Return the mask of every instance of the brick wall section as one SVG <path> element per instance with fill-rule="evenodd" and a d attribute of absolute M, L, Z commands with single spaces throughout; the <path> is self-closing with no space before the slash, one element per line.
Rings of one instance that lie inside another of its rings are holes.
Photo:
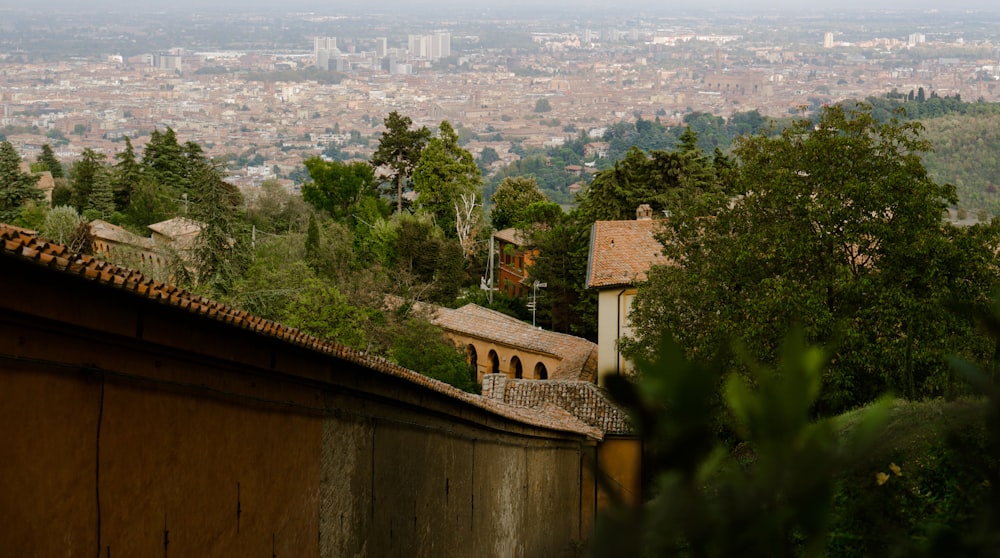
<path fill-rule="evenodd" d="M 634 431 L 627 414 L 613 403 L 603 389 L 590 382 L 553 380 L 544 382 L 512 379 L 500 374 L 484 375 L 482 393 L 484 397 L 500 401 L 513 406 L 544 409 L 549 404 L 557 406 L 570 413 L 582 422 L 607 434 L 629 435 Z"/>

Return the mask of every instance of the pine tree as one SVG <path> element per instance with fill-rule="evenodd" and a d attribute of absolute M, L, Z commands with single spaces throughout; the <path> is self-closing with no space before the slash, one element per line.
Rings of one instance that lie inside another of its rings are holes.
<path fill-rule="evenodd" d="M 29 200 L 43 200 L 44 194 L 36 187 L 39 177 L 20 170 L 21 158 L 11 144 L 7 141 L 2 141 L 0 145 L 0 222 L 10 223 L 16 220 L 20 213 L 22 205 Z"/>
<path fill-rule="evenodd" d="M 115 211 L 115 204 L 114 193 L 111 178 L 107 170 L 102 168 L 100 173 L 95 177 L 93 189 L 87 203 L 87 209 L 96 212 L 100 219 L 108 220 Z"/>
<path fill-rule="evenodd" d="M 62 164 L 57 160 L 50 144 L 44 144 L 42 148 L 42 152 L 38 157 L 36 161 L 44 165 L 45 169 L 49 171 L 53 178 L 60 178 L 64 177 L 64 172 Z"/>
<path fill-rule="evenodd" d="M 242 197 L 238 189 L 224 180 L 221 169 L 207 164 L 195 178 L 194 184 L 196 193 L 190 216 L 203 225 L 195 242 L 193 254 L 198 284 L 206 288 L 210 295 L 222 297 L 229 293 L 233 284 L 249 266 L 251 259 L 246 223 L 242 217 Z"/>
<path fill-rule="evenodd" d="M 402 200 L 404 185 L 420 159 L 423 150 L 430 136 L 430 132 L 425 126 L 418 129 L 411 129 L 412 120 L 393 111 L 384 120 L 386 130 L 380 139 L 379 146 L 371 160 L 371 164 L 375 167 L 384 166 L 391 169 L 390 180 L 396 183 L 397 212 L 402 212 Z"/>
<path fill-rule="evenodd" d="M 72 190 L 72 204 L 79 212 L 89 207 L 89 201 L 96 184 L 105 170 L 104 165 L 105 155 L 86 147 L 81 155 L 81 159 L 72 166 L 70 172 L 70 179 Z"/>
<path fill-rule="evenodd" d="M 114 166 L 112 180 L 116 209 L 123 212 L 129 207 L 132 193 L 141 180 L 142 168 L 137 159 L 131 140 L 126 135 L 125 140 L 125 149 L 114 156 L 117 161 Z"/>

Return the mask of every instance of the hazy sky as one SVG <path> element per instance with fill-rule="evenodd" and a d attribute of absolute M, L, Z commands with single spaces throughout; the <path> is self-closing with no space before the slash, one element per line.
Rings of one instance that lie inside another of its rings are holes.
<path fill-rule="evenodd" d="M 32 11 L 50 9 L 93 12 L 126 10 L 131 11 L 230 11 L 234 12 L 263 11 L 313 11 L 319 13 L 347 13 L 397 11 L 403 10 L 412 12 L 450 8 L 466 11 L 513 12 L 546 9 L 565 9 L 571 13 L 582 9 L 589 12 L 604 9 L 622 15 L 624 10 L 636 10 L 652 15 L 668 15 L 677 10 L 705 9 L 742 12 L 775 10 L 803 12 L 839 9 L 883 9 L 905 11 L 925 11 L 931 9 L 952 12 L 959 10 L 979 10 L 1000 11 L 1000 3 L 995 0 L 830 0 L 823 2 L 800 0 L 589 0 L 395 0 L 348 2 L 325 0 L 165 0 L 36 0 L 26 3 L 22 0 L 0 0 L 0 9 L 24 9 L 29 6 Z"/>

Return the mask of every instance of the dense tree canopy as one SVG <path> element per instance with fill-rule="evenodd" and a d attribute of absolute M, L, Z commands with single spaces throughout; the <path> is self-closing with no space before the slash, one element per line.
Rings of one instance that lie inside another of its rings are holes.
<path fill-rule="evenodd" d="M 737 177 L 738 197 L 720 200 L 713 208 L 681 205 L 667 221 L 663 234 L 667 254 L 676 264 L 652 269 L 648 283 L 641 288 L 634 317 L 640 339 L 633 352 L 653 347 L 665 324 L 692 354 L 716 358 L 735 340 L 754 360 L 773 363 L 780 340 L 792 324 L 802 325 L 810 341 L 829 347 L 834 355 L 820 403 L 825 411 L 835 411 L 867 401 L 889 389 L 906 396 L 945 394 L 953 387 L 945 360 L 950 353 L 982 356 L 986 350 L 969 320 L 956 317 L 945 308 L 949 302 L 983 305 L 995 284 L 997 228 L 957 229 L 941 222 L 942 210 L 955 199 L 954 188 L 930 180 L 919 156 L 929 148 L 918 123 L 876 122 L 867 106 L 825 108 L 817 125 L 800 119 L 777 137 L 758 135 L 739 139 L 734 153 L 741 163 Z"/>
<path fill-rule="evenodd" d="M 368 163 L 361 161 L 346 163 L 338 161 L 327 161 L 313 156 L 304 163 L 309 172 L 311 180 L 302 186 L 302 198 L 315 208 L 326 211 L 337 220 L 344 220 L 352 217 L 354 208 L 365 197 L 379 197 L 373 169 Z"/>
<path fill-rule="evenodd" d="M 490 219 L 494 228 L 500 230 L 510 227 L 520 225 L 524 222 L 525 212 L 531 204 L 548 200 L 540 190 L 536 181 L 529 177 L 507 177 L 499 184 L 491 199 Z"/>
<path fill-rule="evenodd" d="M 479 205 L 482 186 L 481 174 L 471 154 L 459 145 L 458 136 L 448 121 L 443 121 L 439 128 L 438 137 L 431 138 L 421 155 L 413 174 L 414 190 L 418 193 L 417 206 L 419 210 L 431 214 L 440 228 L 449 238 L 459 238 L 459 231 L 456 227 L 461 210 Z"/>
<path fill-rule="evenodd" d="M 43 196 L 42 192 L 36 188 L 39 177 L 20 170 L 21 158 L 11 144 L 7 141 L 2 141 L 0 145 L 0 222 L 11 223 L 15 221 L 20 214 L 22 205 L 31 200 L 41 200 Z"/>

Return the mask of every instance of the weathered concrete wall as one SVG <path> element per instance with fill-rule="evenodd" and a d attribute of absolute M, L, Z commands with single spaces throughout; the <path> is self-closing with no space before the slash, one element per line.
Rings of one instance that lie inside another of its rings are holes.
<path fill-rule="evenodd" d="M 94 284 L 43 269 L 7 267 L 0 276 L 0 463 L 0 549 L 12 556 L 525 556 L 563 556 L 585 535 L 594 509 L 588 508 L 585 464 L 594 444 L 582 434 L 556 431 L 507 418 L 400 378 Z"/>

